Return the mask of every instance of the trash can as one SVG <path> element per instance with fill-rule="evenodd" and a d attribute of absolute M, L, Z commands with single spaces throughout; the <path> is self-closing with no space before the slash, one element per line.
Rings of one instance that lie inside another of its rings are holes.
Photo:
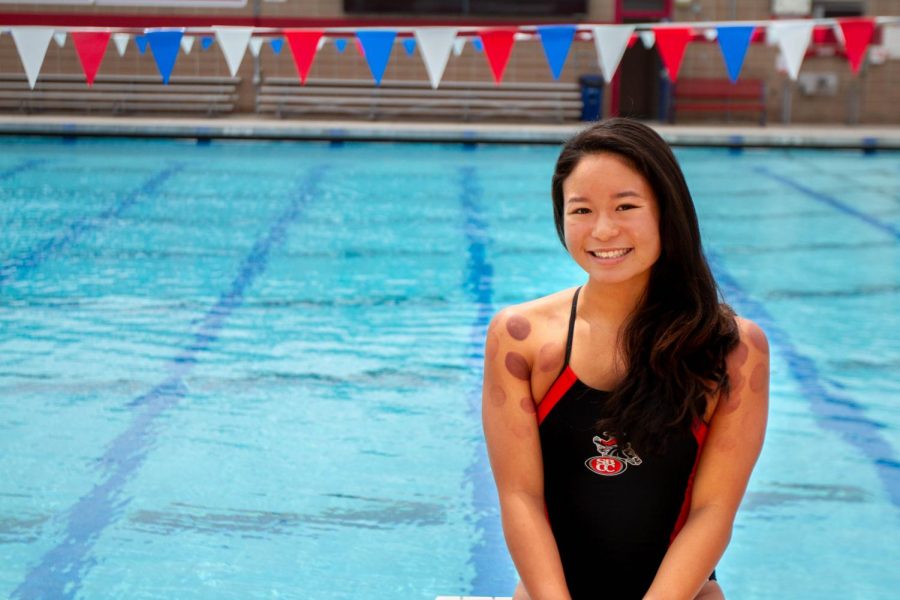
<path fill-rule="evenodd" d="M 596 121 L 601 117 L 602 107 L 603 85 L 604 81 L 602 75 L 583 75 L 579 77 L 579 82 L 581 90 L 582 104 L 581 121 Z"/>

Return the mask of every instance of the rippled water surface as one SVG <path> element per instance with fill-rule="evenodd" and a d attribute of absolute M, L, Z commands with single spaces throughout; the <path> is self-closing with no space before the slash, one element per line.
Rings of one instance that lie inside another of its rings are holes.
<path fill-rule="evenodd" d="M 516 578 L 503 547 L 478 416 L 483 327 L 498 308 L 581 283 L 582 277 L 555 237 L 548 199 L 555 147 L 182 142 L 2 138 L 0 147 L 0 596 L 103 598 L 432 598 L 439 594 L 508 595 Z M 768 439 L 717 575 L 731 598 L 894 598 L 900 585 L 900 234 L 900 154 L 886 153 L 686 149 L 678 151 L 700 214 L 706 249 L 727 300 L 766 329 L 772 348 L 772 400 Z"/>

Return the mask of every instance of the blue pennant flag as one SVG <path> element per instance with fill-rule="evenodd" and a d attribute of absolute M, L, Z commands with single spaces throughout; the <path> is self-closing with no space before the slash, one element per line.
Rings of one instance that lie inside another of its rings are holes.
<path fill-rule="evenodd" d="M 396 35 L 396 31 L 374 30 L 369 30 L 365 31 L 358 31 L 356 35 L 360 42 L 363 48 L 366 60 L 377 85 L 379 85 L 386 69 Z"/>
<path fill-rule="evenodd" d="M 208 50 L 214 42 L 214 38 L 209 36 L 201 37 L 201 49 L 204 51 Z"/>
<path fill-rule="evenodd" d="M 403 41 L 403 45 L 408 56 L 412 56 L 414 54 L 416 46 L 416 40 L 413 38 L 408 38 Z"/>
<path fill-rule="evenodd" d="M 755 26 L 723 26 L 717 28 L 717 39 L 726 64 L 730 80 L 736 82 L 742 67 L 750 41 L 755 30 Z"/>
<path fill-rule="evenodd" d="M 481 40 L 480 37 L 476 37 L 471 40 L 471 43 L 474 48 L 477 52 L 482 52 L 483 50 L 483 45 Z"/>
<path fill-rule="evenodd" d="M 146 52 L 147 44 L 147 38 L 144 36 L 136 36 L 134 38 L 140 54 L 144 54 Z"/>
<path fill-rule="evenodd" d="M 544 51 L 554 79 L 559 79 L 569 51 L 576 32 L 576 26 L 538 26 L 537 30 L 540 36 Z"/>
<path fill-rule="evenodd" d="M 343 53 L 345 51 L 347 44 L 347 40 L 344 38 L 337 38 L 334 42 L 336 48 L 339 53 Z"/>
<path fill-rule="evenodd" d="M 284 38 L 273 38 L 269 41 L 273 51 L 276 55 L 280 53 L 283 47 L 284 42 Z"/>
<path fill-rule="evenodd" d="M 179 30 L 166 30 L 164 31 L 155 31 L 146 33 L 146 37 L 164 84 L 168 84 L 169 78 L 174 67 L 178 53 L 183 32 Z"/>

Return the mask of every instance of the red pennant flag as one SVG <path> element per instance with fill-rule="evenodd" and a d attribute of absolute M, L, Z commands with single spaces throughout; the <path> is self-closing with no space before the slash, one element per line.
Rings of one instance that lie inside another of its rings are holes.
<path fill-rule="evenodd" d="M 638 40 L 639 36 L 635 34 L 632 34 L 629 39 L 627 44 L 627 48 L 632 48 Z"/>
<path fill-rule="evenodd" d="M 97 72 L 104 56 L 111 35 L 109 31 L 89 32 L 82 32 L 74 31 L 70 33 L 89 87 L 93 84 Z"/>
<path fill-rule="evenodd" d="M 687 44 L 689 43 L 692 37 L 692 30 L 688 27 L 653 27 L 656 40 L 656 46 L 665 65 L 668 71 L 670 80 L 674 82 L 677 78 Z"/>
<path fill-rule="evenodd" d="M 492 73 L 496 84 L 500 83 L 509 60 L 514 40 L 516 29 L 486 29 L 479 32 L 485 54 L 489 62 Z"/>
<path fill-rule="evenodd" d="M 837 20 L 844 37 L 847 56 L 853 72 L 858 73 L 863 58 L 874 33 L 875 25 L 874 19 L 866 18 L 838 18 Z"/>
<path fill-rule="evenodd" d="M 324 32 L 319 30 L 297 29 L 286 29 L 282 31 L 291 49 L 293 58 L 301 83 L 305 84 L 306 79 L 318 48 L 318 43 Z"/>

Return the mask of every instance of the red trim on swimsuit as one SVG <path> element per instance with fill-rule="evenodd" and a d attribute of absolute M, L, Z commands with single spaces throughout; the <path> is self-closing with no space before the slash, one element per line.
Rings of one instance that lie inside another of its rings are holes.
<path fill-rule="evenodd" d="M 672 543 L 686 522 L 690 511 L 693 483 L 699 462 L 700 457 L 708 432 L 708 425 L 700 420 L 696 420 L 692 426 L 692 432 L 697 443 L 697 450 L 694 464 L 685 489 L 685 494 L 678 518 L 672 532 L 669 543 Z"/>
<path fill-rule="evenodd" d="M 537 405 L 537 412 L 538 426 L 542 423 L 559 401 L 577 380 L 577 376 L 567 364 L 565 368 L 560 374 L 551 386 L 541 402 Z"/>

